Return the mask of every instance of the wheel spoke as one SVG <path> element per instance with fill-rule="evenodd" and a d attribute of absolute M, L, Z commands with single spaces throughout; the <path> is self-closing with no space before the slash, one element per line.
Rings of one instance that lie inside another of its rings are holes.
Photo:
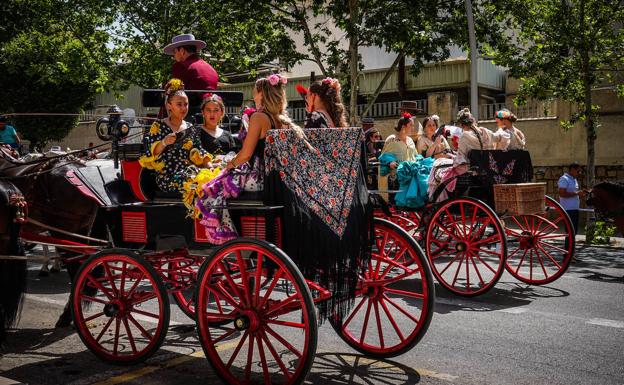
<path fill-rule="evenodd" d="M 261 364 L 262 368 L 264 377 L 265 384 L 270 384 L 270 375 L 269 373 L 263 346 L 262 341 L 262 339 L 260 335 L 256 335 L 255 337 L 257 341 L 259 356 L 260 354 Z"/>
<path fill-rule="evenodd" d="M 138 351 L 135 344 L 133 334 L 132 336 L 131 330 L 128 323 L 127 318 L 123 318 L 124 328 L 125 326 L 126 332 L 133 352 L 135 355 Z"/>
<path fill-rule="evenodd" d="M 247 361 L 245 369 L 245 379 L 246 379 L 248 383 L 250 380 L 252 363 L 253 359 L 254 343 L 255 340 L 253 336 L 249 335 L 249 344 L 247 357 Z"/>
<path fill-rule="evenodd" d="M 473 257 L 472 256 L 468 256 L 468 257 L 472 263 L 474 269 L 477 275 L 481 285 L 483 288 L 485 285 L 485 283 L 475 262 Z M 488 267 L 489 269 L 489 266 Z M 490 269 L 491 271 L 491 268 Z"/>
<path fill-rule="evenodd" d="M 365 316 L 364 322 L 361 333 L 360 338 L 360 343 L 361 345 L 364 341 L 366 335 L 370 313 L 372 305 L 372 301 L 373 300 L 369 299 Z"/>
<path fill-rule="evenodd" d="M 537 245 L 539 249 L 540 250 L 549 258 L 556 267 L 560 270 L 562 267 L 541 245 L 541 244 L 537 243 L 539 244 Z"/>
<path fill-rule="evenodd" d="M 226 368 L 229 369 L 240 351 L 242 347 L 249 335 L 248 330 L 246 330 L 244 334 L 234 350 L 230 359 L 226 365 Z"/>
<path fill-rule="evenodd" d="M 105 260 L 102 264 L 104 268 L 107 275 L 107 278 L 111 286 L 111 288 L 115 296 L 119 297 L 119 292 L 116 287 L 113 279 L 113 275 L 111 272 L 110 267 L 106 261 Z"/>
<path fill-rule="evenodd" d="M 80 300 L 83 301 L 89 301 L 98 303 L 103 304 L 105 305 L 109 303 L 108 301 L 105 301 L 99 298 L 94 297 L 82 294 L 80 294 Z"/>
<path fill-rule="evenodd" d="M 447 271 L 454 262 L 463 257 L 463 253 L 456 253 L 455 257 L 453 257 L 453 258 L 439 274 L 441 276 Z M 461 265 L 461 260 L 460 263 Z M 437 271 L 437 268 L 436 269 Z"/>
<path fill-rule="evenodd" d="M 132 315 L 133 314 L 128 314 L 127 316 L 130 321 L 137 327 L 143 336 L 145 338 L 151 341 L 152 339 L 152 335 L 141 325 L 139 323 Z"/>
<path fill-rule="evenodd" d="M 407 317 L 413 321 L 418 325 L 419 324 L 419 320 L 417 319 L 404 309 L 391 299 L 384 293 L 382 297 L 398 310 Z"/>
<path fill-rule="evenodd" d="M 518 274 L 518 272 L 525 259 L 526 255 L 528 251 L 529 250 L 525 249 L 520 261 L 516 268 L 515 273 L 516 274 Z"/>
<path fill-rule="evenodd" d="M 437 218 L 434 224 L 437 225 L 437 228 L 444 232 L 456 241 L 460 241 L 462 240 L 458 236 L 454 234 L 444 227 L 445 226 L 441 224 Z"/>
<path fill-rule="evenodd" d="M 103 292 L 108 298 L 109 300 L 113 300 L 115 297 L 111 295 L 110 291 L 106 288 L 95 278 L 89 272 L 86 277 L 92 284 L 96 286 L 96 288 Z"/>
<path fill-rule="evenodd" d="M 83 320 L 85 321 L 82 322 L 86 323 L 100 317 L 104 315 L 104 313 L 103 312 L 99 312 Z"/>
<path fill-rule="evenodd" d="M 402 343 L 406 340 L 396 322 L 392 316 L 388 308 L 383 299 L 380 299 L 379 301 L 386 315 L 389 320 L 395 331 L 395 332 L 400 339 Z"/>
<path fill-rule="evenodd" d="M 303 357 L 302 353 L 297 349 L 294 347 L 287 341 L 281 336 L 277 333 L 269 326 L 267 325 L 266 327 L 266 331 L 270 334 L 276 339 L 285 347 L 291 351 L 293 353 L 300 359 Z"/>
<path fill-rule="evenodd" d="M 536 250 L 536 253 L 538 261 L 539 262 L 543 272 L 544 276 L 545 280 L 546 279 L 549 277 L 548 273 L 547 273 L 541 256 L 538 250 Z"/>
<path fill-rule="evenodd" d="M 258 257 L 256 267 L 254 287 L 253 306 L 258 306 L 260 299 L 260 290 L 262 274 L 263 257 L 262 253 L 258 252 Z"/>
<path fill-rule="evenodd" d="M 382 330 L 381 320 L 379 312 L 379 305 L 377 301 L 375 301 L 374 305 L 375 311 L 375 315 L 377 322 L 377 329 L 381 348 L 383 349 L 385 347 L 384 338 Z"/>
<path fill-rule="evenodd" d="M 120 327 L 121 319 L 119 318 L 115 318 L 116 321 L 114 342 L 113 349 L 113 354 L 116 355 L 117 355 L 119 340 Z"/>
<path fill-rule="evenodd" d="M 368 300 L 369 297 L 365 296 L 363 296 L 361 300 L 358 304 L 354 309 L 346 321 L 344 321 L 342 325 L 343 329 L 349 324 L 362 306 L 366 300 Z"/>
<path fill-rule="evenodd" d="M 100 332 L 95 341 L 99 343 L 100 340 L 105 333 L 107 331 L 111 324 L 114 319 L 114 318 L 111 317 L 103 328 Z"/>
<path fill-rule="evenodd" d="M 385 288 L 385 292 L 389 292 L 394 294 L 406 296 L 419 299 L 425 299 L 425 298 L 424 294 L 410 292 L 408 291 L 401 290 L 390 288 Z"/>
<path fill-rule="evenodd" d="M 556 250 L 561 252 L 565 254 L 568 254 L 569 251 L 564 249 L 550 244 L 546 242 L 539 241 L 539 245 L 545 246 L 549 246 L 548 247 Z"/>
<path fill-rule="evenodd" d="M 274 305 L 269 307 L 269 310 L 268 308 L 265 315 L 270 316 L 277 312 L 277 311 L 282 309 L 286 306 L 294 301 L 298 296 L 297 294 L 294 294 L 290 296 Z"/>
<path fill-rule="evenodd" d="M 233 328 L 231 328 L 225 333 L 214 340 L 212 342 L 215 346 L 220 342 L 230 336 L 236 332 L 237 332 L 237 329 Z"/>
<path fill-rule="evenodd" d="M 267 320 L 267 323 L 284 326 L 293 328 L 297 328 L 304 329 L 306 325 L 303 323 L 298 323 L 289 321 L 277 320 Z"/>
<path fill-rule="evenodd" d="M 219 265 L 220 270 L 221 269 L 222 273 L 233 292 L 235 294 L 240 298 L 243 303 L 245 302 L 245 298 L 240 292 L 238 287 L 229 273 L 222 262 L 220 260 Z"/>
<path fill-rule="evenodd" d="M 160 319 L 159 315 L 155 314 L 145 311 L 134 308 L 133 307 L 132 312 L 133 312 L 149 317 L 160 320 Z"/>
<path fill-rule="evenodd" d="M 236 257 L 239 267 L 241 275 L 244 294 L 243 300 L 248 306 L 252 306 L 251 295 L 251 291 L 249 287 L 249 281 L 246 267 L 241 254 L 240 250 L 236 250 Z"/>
<path fill-rule="evenodd" d="M 265 345 L 269 350 L 274 359 L 288 380 L 292 376 L 279 356 L 269 339 L 267 335 L 263 332 L 261 333 L 260 334 L 261 338 L 265 341 Z"/>
<path fill-rule="evenodd" d="M 496 270 L 494 269 L 486 262 L 480 257 L 478 253 L 477 252 L 474 256 L 485 266 L 494 274 L 496 274 Z M 474 264 L 474 261 L 473 262 Z"/>
<path fill-rule="evenodd" d="M 259 308 L 262 308 L 265 304 L 278 282 L 281 277 L 284 273 L 284 272 L 283 268 L 280 268 L 274 276 L 270 286 L 269 287 L 265 293 L 259 305 Z"/>
<path fill-rule="evenodd" d="M 461 267 L 463 263 L 464 257 L 465 259 L 465 254 L 463 253 L 461 253 L 461 258 L 460 260 L 455 274 L 451 285 L 452 286 L 454 287 L 457 281 Z"/>
<path fill-rule="evenodd" d="M 138 305 L 145 302 L 155 298 L 157 298 L 157 294 L 154 292 L 147 292 L 144 294 L 142 293 L 143 295 L 134 300 L 129 304 L 133 305 Z"/>

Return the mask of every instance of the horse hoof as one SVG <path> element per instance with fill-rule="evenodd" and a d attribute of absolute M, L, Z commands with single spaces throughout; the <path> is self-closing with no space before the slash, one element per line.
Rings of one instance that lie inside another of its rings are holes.
<path fill-rule="evenodd" d="M 49 275 L 49 271 L 40 271 L 38 274 L 39 277 L 48 277 Z"/>
<path fill-rule="evenodd" d="M 55 328 L 63 328 L 70 327 L 72 322 L 71 318 L 69 317 L 60 317 L 55 325 Z"/>

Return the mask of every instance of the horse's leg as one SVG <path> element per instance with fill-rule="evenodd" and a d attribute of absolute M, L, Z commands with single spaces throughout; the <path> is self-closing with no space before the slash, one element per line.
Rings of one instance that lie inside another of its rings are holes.
<path fill-rule="evenodd" d="M 50 272 L 53 273 L 59 273 L 61 270 L 60 255 L 57 249 L 55 249 L 55 256 L 52 260 L 52 267 L 50 268 Z"/>
<path fill-rule="evenodd" d="M 38 275 L 41 277 L 45 277 L 49 276 L 50 271 L 49 270 L 49 263 L 50 259 L 49 252 L 49 247 L 46 245 L 42 245 L 44 257 L 44 260 L 41 268 Z"/>
<path fill-rule="evenodd" d="M 71 309 L 72 305 L 72 299 L 71 295 L 70 295 L 62 313 L 59 317 L 55 325 L 56 328 L 65 327 L 69 327 L 72 322 L 72 313 Z M 73 286 L 76 275 L 81 263 L 76 262 L 71 262 L 66 265 L 68 274 L 70 278 L 71 285 Z"/>

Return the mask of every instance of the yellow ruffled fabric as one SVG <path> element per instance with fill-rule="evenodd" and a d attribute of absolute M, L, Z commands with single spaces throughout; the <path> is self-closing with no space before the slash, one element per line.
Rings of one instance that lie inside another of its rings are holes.
<path fill-rule="evenodd" d="M 191 148 L 189 155 L 189 159 L 197 166 L 203 166 L 206 160 L 212 160 L 213 158 L 212 154 L 206 153 L 207 154 L 202 156 L 199 150 L 195 148 L 193 148 L 192 150 Z"/>
<path fill-rule="evenodd" d="M 144 155 L 139 158 L 140 165 L 144 168 L 151 169 L 160 172 L 165 166 L 164 162 L 158 160 L 160 156 L 154 156 L 156 155 L 148 156 Z M 161 141 L 157 141 L 152 144 L 150 153 L 153 154 L 156 147 Z"/>
<path fill-rule="evenodd" d="M 149 134 L 151 135 L 155 135 L 159 133 L 160 131 L 160 124 L 159 124 L 156 122 L 154 122 L 151 126 L 149 130 Z"/>
<path fill-rule="evenodd" d="M 198 218 L 200 213 L 195 204 L 196 198 L 201 198 L 203 195 L 203 185 L 216 177 L 222 172 L 221 168 L 215 168 L 213 169 L 203 169 L 191 179 L 185 182 L 183 186 L 184 191 L 183 194 L 183 202 L 189 211 L 189 215 L 193 218 Z"/>

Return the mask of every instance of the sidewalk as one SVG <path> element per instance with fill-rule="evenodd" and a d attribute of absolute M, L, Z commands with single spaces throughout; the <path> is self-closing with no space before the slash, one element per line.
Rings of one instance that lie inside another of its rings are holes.
<path fill-rule="evenodd" d="M 610 244 L 594 244 L 590 245 L 585 243 L 585 234 L 581 235 L 577 234 L 576 237 L 576 243 L 577 247 L 582 246 L 602 247 L 613 248 L 624 249 L 624 238 L 620 237 L 610 237 Z"/>

